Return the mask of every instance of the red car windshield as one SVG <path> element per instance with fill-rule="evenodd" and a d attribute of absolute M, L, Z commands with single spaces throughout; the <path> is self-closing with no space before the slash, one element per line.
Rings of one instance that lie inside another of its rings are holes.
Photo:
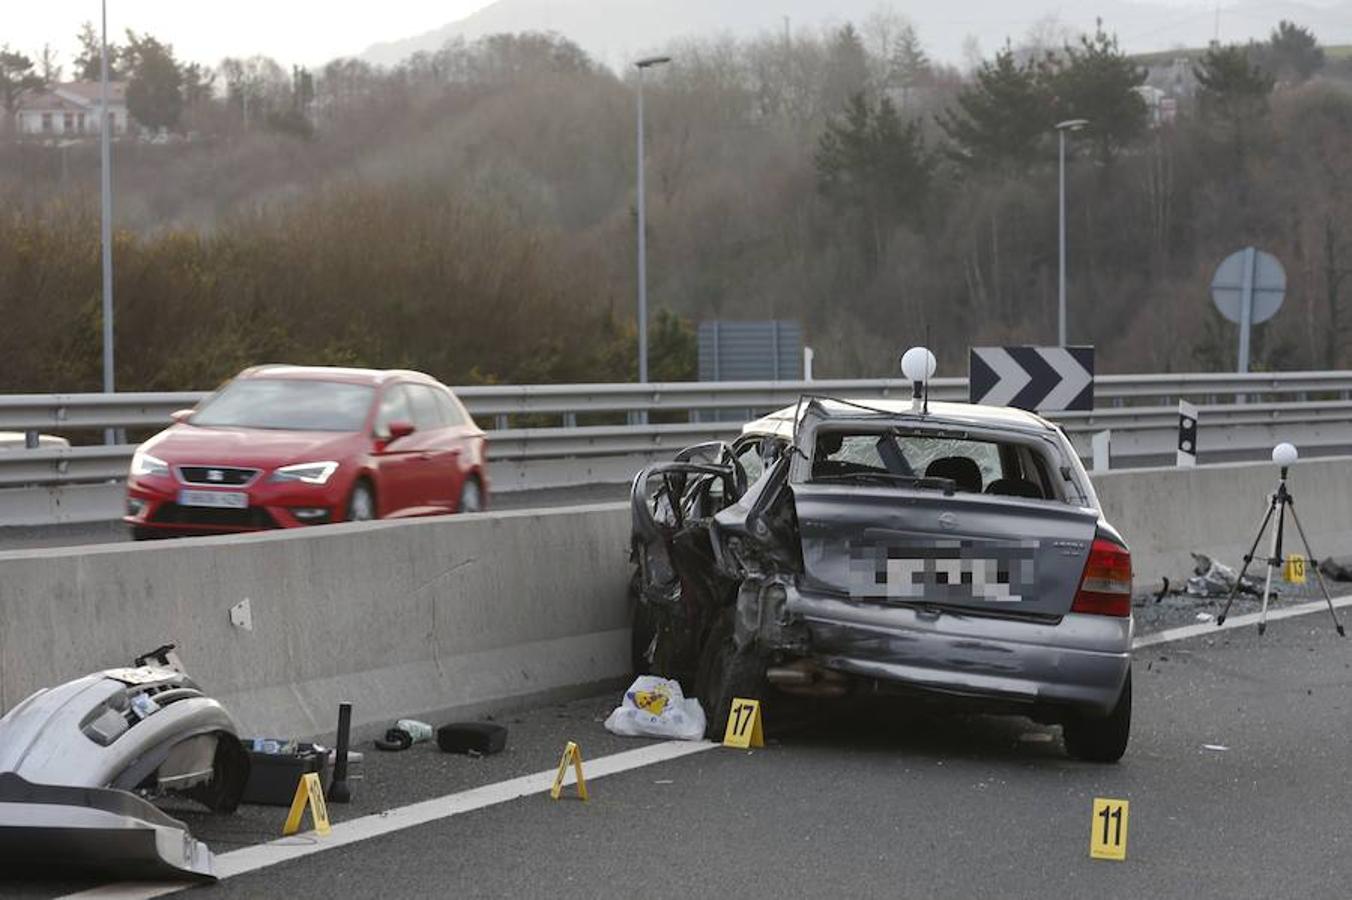
<path fill-rule="evenodd" d="M 206 427 L 231 427 L 310 431 L 354 432 L 361 430 L 372 404 L 374 389 L 366 385 L 298 379 L 245 379 L 232 382 L 208 401 L 190 420 L 192 425 Z"/>

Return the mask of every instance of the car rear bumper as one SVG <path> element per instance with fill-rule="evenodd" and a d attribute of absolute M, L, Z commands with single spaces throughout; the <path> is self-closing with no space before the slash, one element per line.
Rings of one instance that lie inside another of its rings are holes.
<path fill-rule="evenodd" d="M 1059 706 L 1106 714 L 1116 703 L 1129 667 L 1133 624 L 1130 618 L 1068 613 L 1055 623 L 978 616 L 949 612 L 933 613 L 912 608 L 805 595 L 795 591 L 789 593 L 788 610 L 806 623 L 814 660 L 829 669 L 921 689 L 1010 702 L 1017 706 Z"/>

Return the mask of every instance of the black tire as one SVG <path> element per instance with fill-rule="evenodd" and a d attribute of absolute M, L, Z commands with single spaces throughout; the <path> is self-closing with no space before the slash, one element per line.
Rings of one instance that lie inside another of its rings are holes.
<path fill-rule="evenodd" d="M 725 734 L 732 701 L 736 698 L 761 700 L 765 692 L 765 663 L 753 647 L 737 651 L 734 640 L 735 608 L 728 608 L 719 615 L 711 629 L 700 655 L 695 682 L 697 696 L 705 712 L 707 722 L 706 735 L 712 740 L 721 740 Z"/>
<path fill-rule="evenodd" d="M 1091 762 L 1116 763 L 1124 754 L 1129 741 L 1132 699 L 1131 674 L 1129 670 L 1120 695 L 1114 709 L 1106 716 L 1097 717 L 1078 714 L 1070 717 L 1063 724 L 1063 737 L 1067 754 L 1073 758 Z"/>
<path fill-rule="evenodd" d="M 374 520 L 378 517 L 378 510 L 375 492 L 368 481 L 362 479 L 357 482 L 349 499 L 346 521 L 350 522 Z"/>

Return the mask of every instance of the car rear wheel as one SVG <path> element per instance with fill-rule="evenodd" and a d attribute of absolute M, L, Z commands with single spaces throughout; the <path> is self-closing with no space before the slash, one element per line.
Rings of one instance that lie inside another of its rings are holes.
<path fill-rule="evenodd" d="M 1063 738 L 1068 755 L 1074 758 L 1094 762 L 1110 763 L 1118 761 L 1124 754 L 1129 740 L 1132 702 L 1131 675 L 1129 670 L 1119 698 L 1111 712 L 1105 717 L 1095 717 L 1078 714 L 1072 716 L 1063 723 Z"/>
<path fill-rule="evenodd" d="M 483 507 L 482 491 L 478 481 L 471 476 L 464 481 L 459 502 L 457 506 L 457 512 L 466 513 L 481 512 Z"/>
<path fill-rule="evenodd" d="M 349 502 L 347 520 L 351 522 L 372 520 L 376 518 L 376 502 L 374 493 L 370 485 L 364 481 L 360 481 L 354 488 Z"/>
<path fill-rule="evenodd" d="M 736 698 L 760 700 L 764 693 L 764 663 L 753 646 L 739 651 L 735 644 L 734 632 L 735 608 L 730 607 L 721 613 L 712 628 L 701 652 L 696 677 L 696 693 L 706 714 L 707 724 L 706 735 L 712 740 L 721 740 L 725 734 L 732 701 Z"/>

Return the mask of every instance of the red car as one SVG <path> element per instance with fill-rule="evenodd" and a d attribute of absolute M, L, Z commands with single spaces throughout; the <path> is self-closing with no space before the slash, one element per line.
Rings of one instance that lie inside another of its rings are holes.
<path fill-rule="evenodd" d="M 128 481 L 127 522 L 137 540 L 172 535 L 242 532 L 337 522 L 484 510 L 489 488 L 485 437 L 450 388 L 418 372 L 270 365 L 247 369 L 192 410 L 174 414 L 175 423 L 140 446 L 134 455 Z"/>

